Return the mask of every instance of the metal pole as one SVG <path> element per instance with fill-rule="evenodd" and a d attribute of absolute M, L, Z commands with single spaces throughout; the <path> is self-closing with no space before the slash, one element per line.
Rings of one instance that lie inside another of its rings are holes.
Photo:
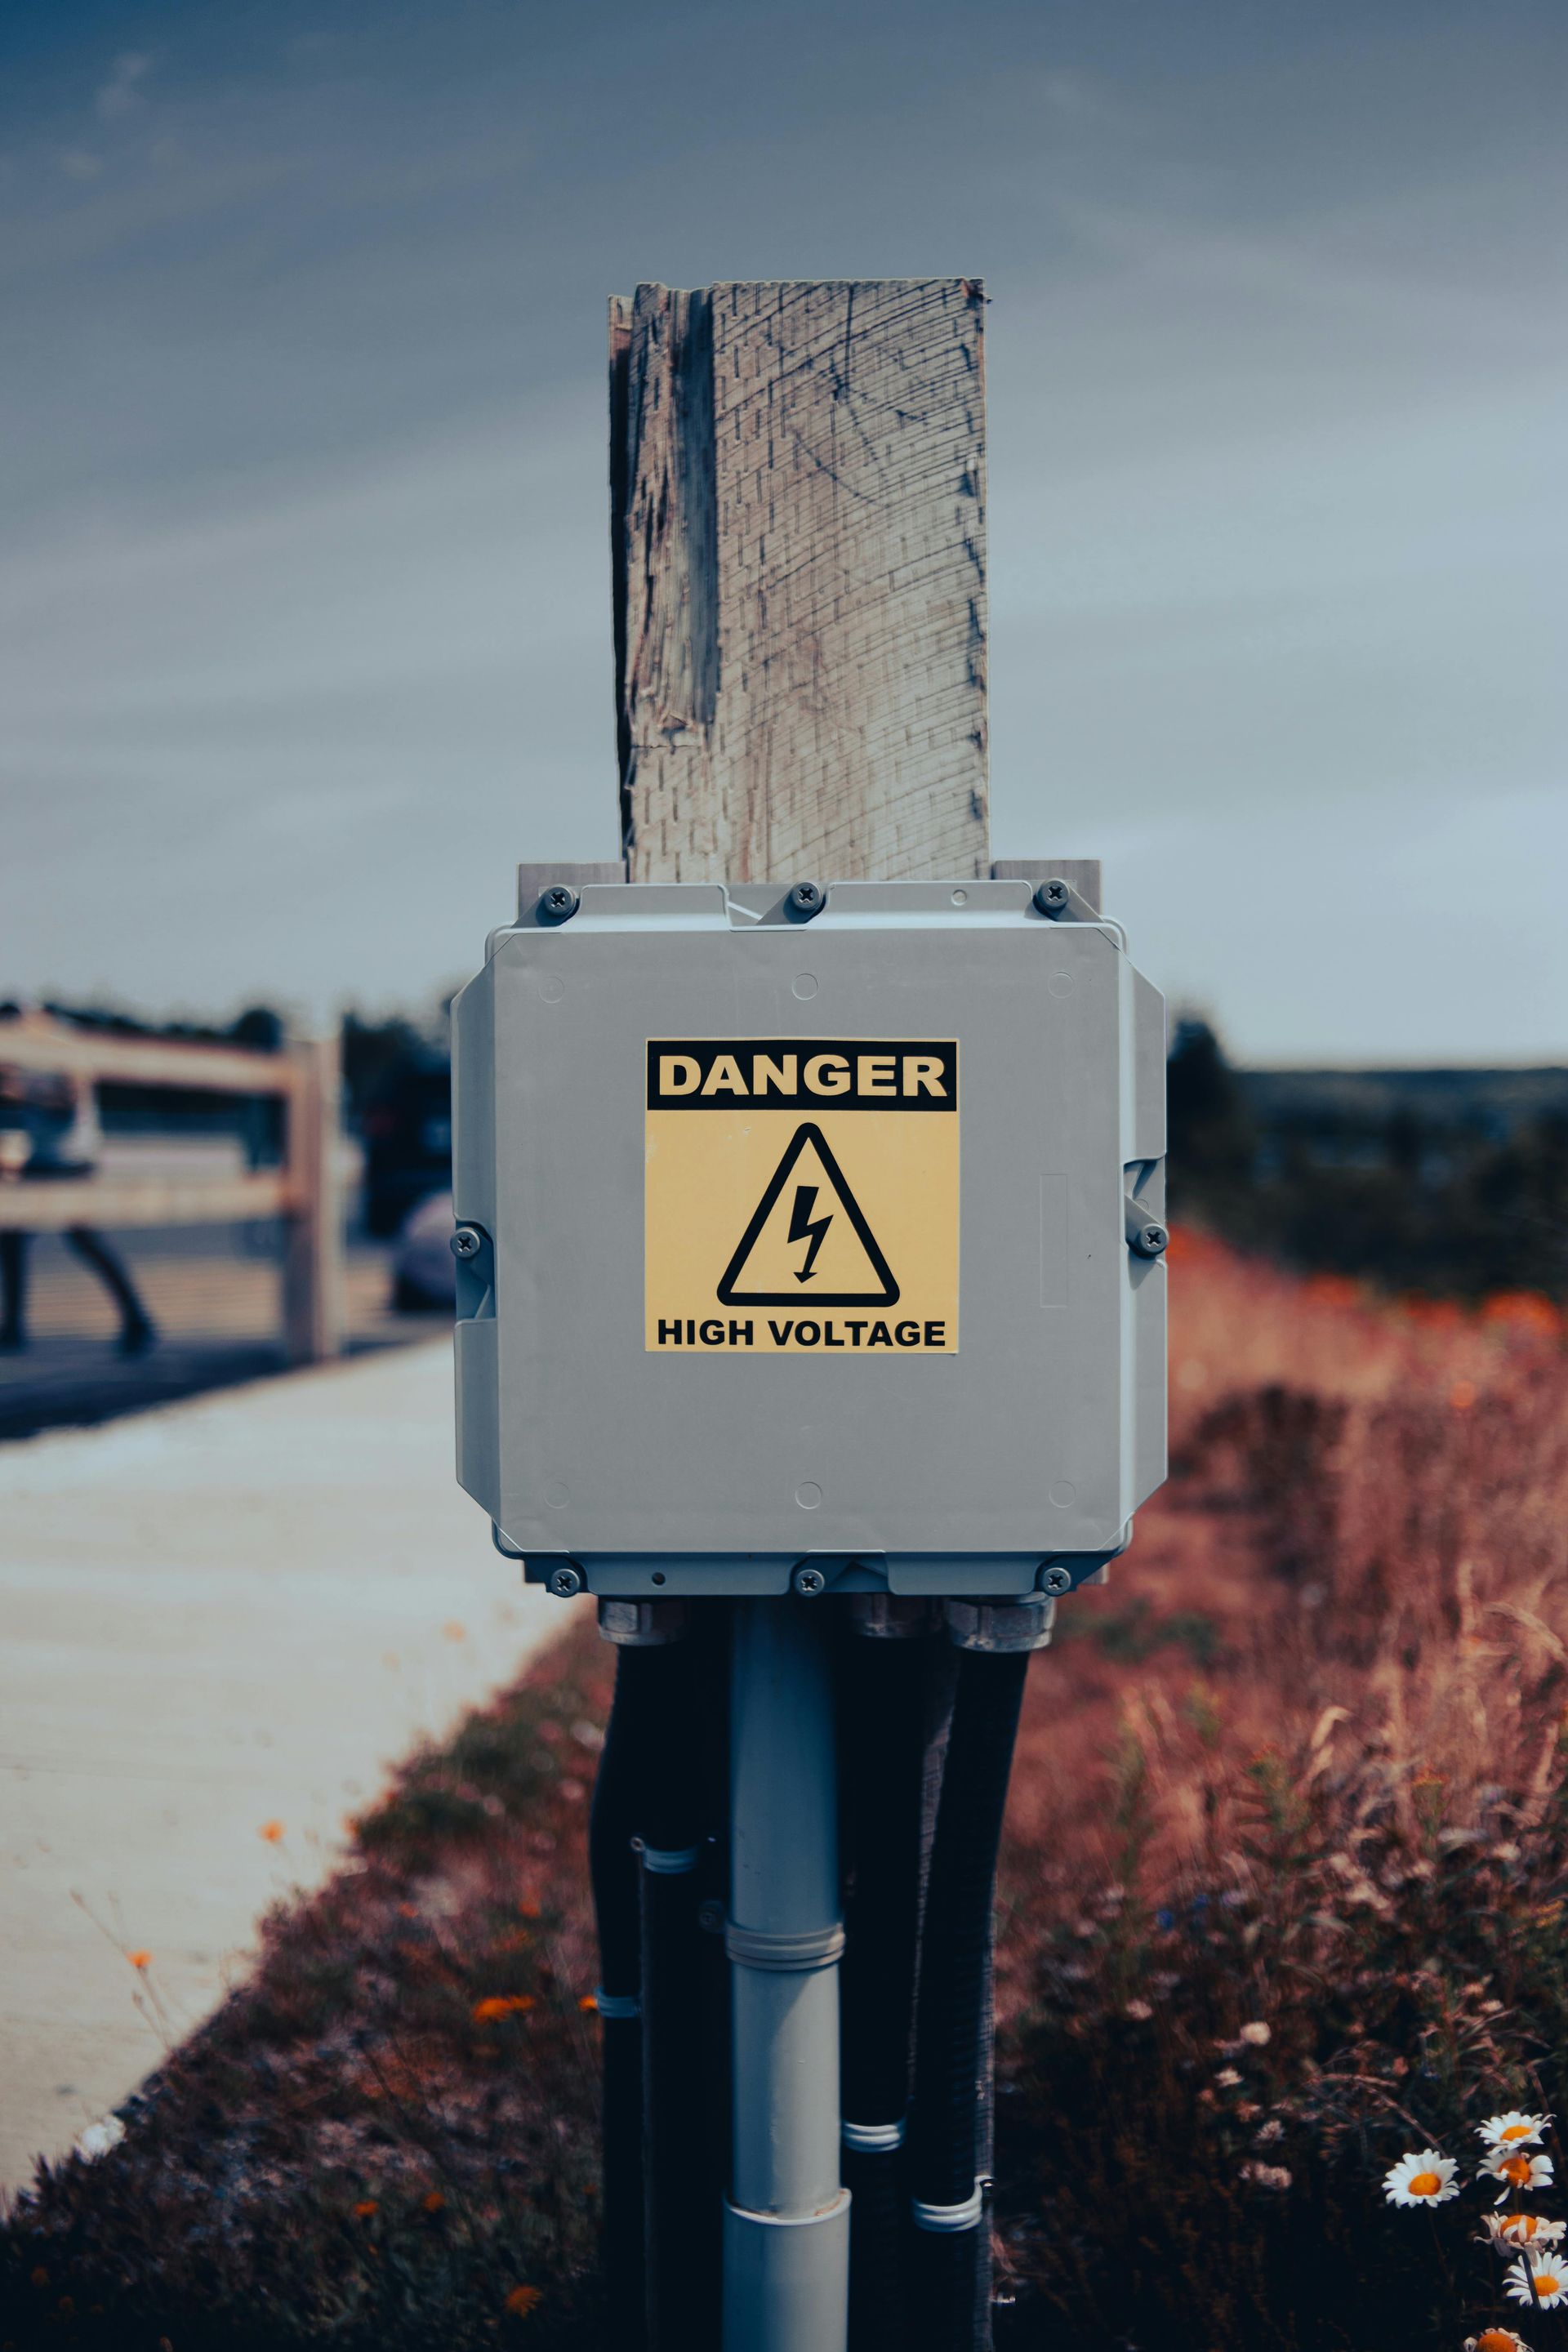
<path fill-rule="evenodd" d="M 850 2198 L 840 2183 L 838 1962 L 845 1939 L 840 1917 L 830 1608 L 794 1598 L 740 1601 L 735 1608 L 731 1667 L 731 1874 L 727 1948 L 731 1966 L 733 2152 L 724 2241 L 724 2352 L 847 2352 Z"/>

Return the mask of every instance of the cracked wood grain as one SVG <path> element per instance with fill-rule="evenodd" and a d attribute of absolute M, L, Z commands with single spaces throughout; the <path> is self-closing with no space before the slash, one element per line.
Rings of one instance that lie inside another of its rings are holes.
<path fill-rule="evenodd" d="M 988 872 L 983 290 L 974 280 L 724 283 L 689 292 L 649 284 L 611 303 L 612 541 L 623 836 L 632 880 L 969 877 Z"/>

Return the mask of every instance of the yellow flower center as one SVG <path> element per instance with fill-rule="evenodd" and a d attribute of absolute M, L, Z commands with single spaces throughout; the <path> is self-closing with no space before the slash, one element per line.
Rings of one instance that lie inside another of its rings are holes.
<path fill-rule="evenodd" d="M 1515 2124 L 1505 2126 L 1500 2134 L 1500 2138 L 1503 2143 L 1530 2138 L 1533 2126 L 1527 2124 Z"/>
<path fill-rule="evenodd" d="M 1442 2186 L 1440 2175 L 1436 2171 L 1424 2170 L 1411 2177 L 1408 2185 L 1409 2192 L 1415 2196 L 1426 2197 L 1435 2195 Z"/>
<path fill-rule="evenodd" d="M 1528 2185 L 1531 2176 L 1531 2159 L 1525 2156 L 1518 2156 L 1505 2160 L 1500 2168 L 1501 2174 L 1516 2186 Z"/>
<path fill-rule="evenodd" d="M 1477 2352 L 1517 2352 L 1518 2338 L 1510 2330 L 1490 2328 L 1483 2331 L 1477 2340 Z"/>
<path fill-rule="evenodd" d="M 1557 2274 L 1548 2270 L 1537 2270 L 1534 2273 L 1534 2283 L 1537 2294 L 1543 2300 L 1558 2294 L 1562 2291 L 1563 2281 Z"/>

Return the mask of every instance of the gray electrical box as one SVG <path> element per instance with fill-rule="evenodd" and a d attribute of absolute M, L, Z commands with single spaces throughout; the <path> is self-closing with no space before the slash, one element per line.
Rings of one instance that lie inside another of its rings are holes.
<path fill-rule="evenodd" d="M 1163 998 L 1129 961 L 1122 934 L 1066 884 L 1014 880 L 778 886 L 594 884 L 536 892 L 453 1006 L 458 1476 L 530 1575 L 617 1595 L 779 1593 L 805 1564 L 839 1590 L 999 1597 L 1083 1581 L 1129 1541 L 1132 1512 L 1165 1475 L 1164 1024 Z"/>

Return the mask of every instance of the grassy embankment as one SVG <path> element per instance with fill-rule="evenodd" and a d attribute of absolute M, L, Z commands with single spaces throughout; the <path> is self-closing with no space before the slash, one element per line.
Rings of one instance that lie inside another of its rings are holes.
<path fill-rule="evenodd" d="M 1377 2179 L 1405 2147 L 1474 2151 L 1470 2125 L 1498 2105 L 1554 2104 L 1568 2011 L 1562 1932 L 1568 1869 L 1568 1363 L 1559 1318 L 1528 1299 L 1483 1310 L 1377 1305 L 1342 1283 L 1302 1283 L 1188 1235 L 1173 1265 L 1173 1475 L 1110 1588 L 1062 1609 L 1058 1646 L 1035 1664 L 1003 1878 L 999 2343 L 1203 2352 L 1358 2352 L 1373 2344 L 1454 2346 L 1501 2314 L 1497 2257 L 1471 2242 L 1477 2200 L 1430 2215 L 1390 2212 Z M 257 1975 L 133 2103 L 121 2147 L 46 2177 L 0 2235 L 1 2343 L 132 2347 L 594 2345 L 595 2024 L 582 1840 L 609 1663 L 586 1625 L 444 1751 L 417 1757 L 358 1828 L 356 1861 L 321 1895 L 274 1916 Z M 1563 2315 L 1528 2315 L 1521 2327 L 1539 2350 Z"/>

